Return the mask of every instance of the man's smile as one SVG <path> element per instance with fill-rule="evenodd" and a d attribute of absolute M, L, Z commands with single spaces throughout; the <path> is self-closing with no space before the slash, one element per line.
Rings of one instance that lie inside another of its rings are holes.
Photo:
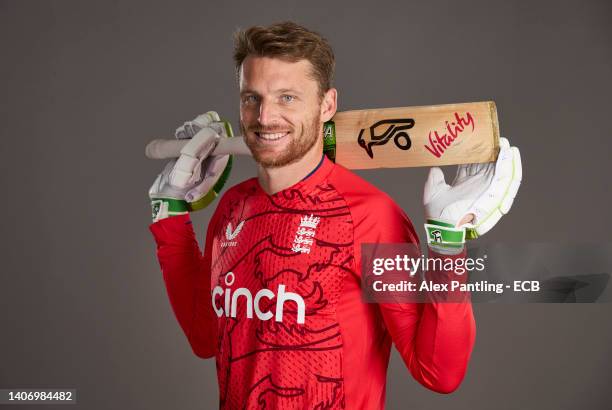
<path fill-rule="evenodd" d="M 258 141 L 266 143 L 274 143 L 279 141 L 283 139 L 290 134 L 290 131 L 286 131 L 278 132 L 278 131 L 273 133 L 265 132 L 253 132 L 256 136 Z"/>

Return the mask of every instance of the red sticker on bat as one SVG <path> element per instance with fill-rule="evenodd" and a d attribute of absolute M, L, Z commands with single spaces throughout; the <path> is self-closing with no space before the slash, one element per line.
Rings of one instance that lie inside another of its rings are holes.
<path fill-rule="evenodd" d="M 474 117 L 468 111 L 464 117 L 455 112 L 455 121 L 450 122 L 446 121 L 446 130 L 441 134 L 436 131 L 429 131 L 429 145 L 425 145 L 425 148 L 433 155 L 437 158 L 440 158 L 444 153 L 466 128 L 471 125 L 472 132 L 474 131 L 475 125 Z"/>

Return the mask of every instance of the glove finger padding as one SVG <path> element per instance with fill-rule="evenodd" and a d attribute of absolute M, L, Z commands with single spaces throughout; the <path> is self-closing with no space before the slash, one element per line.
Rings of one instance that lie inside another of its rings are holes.
<path fill-rule="evenodd" d="M 177 160 L 170 160 L 165 166 L 154 182 L 149 191 L 149 197 L 153 199 L 156 198 L 167 198 L 184 200 L 184 194 L 181 189 L 173 186 L 170 182 L 170 175 L 175 167 Z"/>
<path fill-rule="evenodd" d="M 214 111 L 210 111 L 200 115 L 193 120 L 184 123 L 183 126 L 177 128 L 175 132 L 175 139 L 188 139 L 193 137 L 198 132 L 203 128 L 214 122 L 219 122 L 220 120 L 219 115 Z"/>
<path fill-rule="evenodd" d="M 200 130 L 181 150 L 181 154 L 177 161 L 176 165 L 170 176 L 170 183 L 175 186 L 183 188 L 187 188 L 200 181 L 202 176 L 202 163 L 214 149 L 220 136 L 212 128 L 207 127 Z"/>
<path fill-rule="evenodd" d="M 227 181 L 231 170 L 232 162 L 232 155 L 224 155 L 222 156 L 212 156 L 206 160 L 202 167 L 205 171 L 205 175 L 201 183 L 191 190 L 185 195 L 185 199 L 190 205 L 191 211 L 196 211 L 204 208 L 210 204 L 217 196 Z"/>
<path fill-rule="evenodd" d="M 232 164 L 232 155 L 209 156 L 220 138 L 229 138 L 233 136 L 230 124 L 226 122 L 216 122 L 201 130 L 181 151 L 181 158 L 185 157 L 184 164 L 188 167 L 195 164 L 188 182 L 190 186 L 184 197 L 189 204 L 191 211 L 196 211 L 209 205 L 218 195 L 229 177 Z M 210 145 L 210 141 L 214 138 L 214 144 Z M 187 173 L 191 172 L 187 168 Z"/>
<path fill-rule="evenodd" d="M 519 149 L 511 146 L 506 138 L 500 138 L 500 151 L 495 166 L 495 172 L 494 177 L 487 189 L 478 198 L 472 205 L 466 213 L 473 213 L 475 217 L 471 224 L 465 225 L 468 230 L 468 240 L 484 234 L 490 230 L 510 209 L 517 193 L 522 179 L 522 167 Z"/>

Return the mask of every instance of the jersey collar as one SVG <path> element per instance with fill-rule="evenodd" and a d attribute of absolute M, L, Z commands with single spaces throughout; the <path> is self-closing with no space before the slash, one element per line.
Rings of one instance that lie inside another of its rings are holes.
<path fill-rule="evenodd" d="M 317 166 L 301 180 L 294 184 L 272 195 L 268 195 L 261 186 L 257 178 L 254 178 L 258 190 L 266 195 L 271 197 L 280 196 L 294 190 L 310 190 L 327 178 L 335 165 L 331 160 L 329 160 L 325 154 L 323 154 L 321 160 Z"/>

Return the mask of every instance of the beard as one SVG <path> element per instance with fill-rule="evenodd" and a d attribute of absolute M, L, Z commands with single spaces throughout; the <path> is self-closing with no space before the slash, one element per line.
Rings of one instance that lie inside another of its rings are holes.
<path fill-rule="evenodd" d="M 302 158 L 315 144 L 319 138 L 320 128 L 320 114 L 317 112 L 311 120 L 305 123 L 300 135 L 296 135 L 293 128 L 290 129 L 290 134 L 282 138 L 290 138 L 290 140 L 282 152 L 271 155 L 266 152 L 266 147 L 258 141 L 256 136 L 252 136 L 255 132 L 260 133 L 272 133 L 283 130 L 287 131 L 287 127 L 276 126 L 266 127 L 262 126 L 258 123 L 245 129 L 244 124 L 240 123 L 241 130 L 245 140 L 246 144 L 252 153 L 253 157 L 257 163 L 266 168 L 275 168 L 284 166 L 295 162 Z"/>

